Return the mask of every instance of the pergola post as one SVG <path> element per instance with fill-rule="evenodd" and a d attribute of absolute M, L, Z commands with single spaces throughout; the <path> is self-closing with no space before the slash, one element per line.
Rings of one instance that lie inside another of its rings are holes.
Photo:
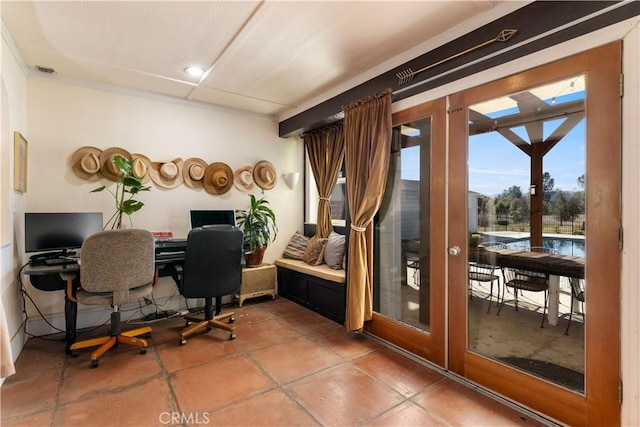
<path fill-rule="evenodd" d="M 542 247 L 543 222 L 543 201 L 544 197 L 543 184 L 543 143 L 537 142 L 531 144 L 531 176 L 530 199 L 530 247 Z"/>

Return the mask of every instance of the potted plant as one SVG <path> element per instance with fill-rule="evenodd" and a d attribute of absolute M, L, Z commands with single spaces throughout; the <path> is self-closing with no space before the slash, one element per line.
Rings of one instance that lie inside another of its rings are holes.
<path fill-rule="evenodd" d="M 483 235 L 478 233 L 471 233 L 469 237 L 469 246 L 473 247 L 477 247 L 483 240 Z"/>
<path fill-rule="evenodd" d="M 105 186 L 102 186 L 91 191 L 92 193 L 107 190 L 112 194 L 115 200 L 116 211 L 104 226 L 104 229 L 118 229 L 122 228 L 122 219 L 125 214 L 129 217 L 130 226 L 132 224 L 131 215 L 141 209 L 145 204 L 133 198 L 141 191 L 150 191 L 150 187 L 142 185 L 140 181 L 132 175 L 132 162 L 127 158 L 120 156 L 114 156 L 112 160 L 118 173 L 118 177 L 115 192 Z"/>
<path fill-rule="evenodd" d="M 248 267 L 254 267 L 259 266 L 262 262 L 264 252 L 269 242 L 273 241 L 277 234 L 276 218 L 274 212 L 269 206 L 269 202 L 264 198 L 257 199 L 253 194 L 250 194 L 250 208 L 246 210 L 241 210 L 237 211 L 236 215 L 238 226 L 244 231 L 244 250 L 246 265 Z"/>

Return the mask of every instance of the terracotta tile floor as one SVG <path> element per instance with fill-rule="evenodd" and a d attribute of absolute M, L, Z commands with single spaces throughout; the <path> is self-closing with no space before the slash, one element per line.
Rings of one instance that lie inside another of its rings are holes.
<path fill-rule="evenodd" d="M 31 338 L 27 343 L 16 364 L 17 374 L 7 379 L 1 390 L 1 426 L 160 426 L 164 425 L 279 426 L 325 426 L 530 425 L 540 425 L 538 421 L 385 347 L 365 335 L 347 333 L 341 326 L 283 298 L 247 301 L 242 308 L 235 308 L 237 339 L 230 341 L 226 332 L 216 331 L 191 337 L 185 346 L 179 346 L 178 332 L 185 323 L 179 318 L 153 323 L 151 346 L 146 355 L 139 355 L 136 349 L 124 345 L 103 355 L 97 369 L 89 368 L 90 349 L 82 351 L 77 359 L 65 356 L 63 341 Z"/>

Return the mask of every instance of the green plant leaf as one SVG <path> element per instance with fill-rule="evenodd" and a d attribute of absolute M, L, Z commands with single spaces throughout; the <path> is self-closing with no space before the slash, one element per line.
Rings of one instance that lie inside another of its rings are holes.
<path fill-rule="evenodd" d="M 127 176 L 123 178 L 122 183 L 126 186 L 138 188 L 142 187 L 142 185 L 140 181 L 134 177 L 128 176 Z"/>
<path fill-rule="evenodd" d="M 131 200 L 127 200 L 123 202 L 121 210 L 124 214 L 130 215 L 139 210 L 144 206 L 144 203 L 143 203 L 139 201 Z"/>
<path fill-rule="evenodd" d="M 131 175 L 132 171 L 132 162 L 128 159 L 124 157 L 120 156 L 114 156 L 112 161 L 121 174 L 126 177 L 127 176 Z"/>
<path fill-rule="evenodd" d="M 104 190 L 105 190 L 106 186 L 102 186 L 100 187 L 90 191 L 91 193 L 100 192 Z"/>

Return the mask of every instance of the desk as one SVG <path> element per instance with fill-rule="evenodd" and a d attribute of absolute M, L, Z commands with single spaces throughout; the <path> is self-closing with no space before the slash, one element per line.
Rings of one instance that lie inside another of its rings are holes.
<path fill-rule="evenodd" d="M 559 310 L 559 280 L 561 276 L 567 277 L 584 278 L 585 261 L 583 257 L 572 256 L 497 248 L 469 247 L 469 261 L 509 268 L 522 269 L 549 274 L 549 293 L 548 322 L 552 325 L 557 325 Z"/>
<path fill-rule="evenodd" d="M 69 352 L 69 346 L 75 342 L 76 332 L 77 301 L 75 303 L 75 293 L 79 285 L 79 267 L 77 263 L 50 266 L 44 265 L 40 265 L 34 266 L 30 264 L 23 269 L 23 273 L 30 276 L 32 284 L 36 289 L 47 291 L 65 290 L 68 286 L 72 295 L 65 291 L 65 338 L 67 345 L 65 350 Z"/>
<path fill-rule="evenodd" d="M 75 300 L 75 293 L 80 286 L 79 273 L 81 267 L 76 263 L 57 265 L 33 265 L 29 264 L 22 270 L 23 274 L 29 275 L 32 285 L 37 289 L 45 291 L 65 291 L 65 334 L 66 346 L 65 351 L 69 353 L 69 347 L 75 342 L 76 336 L 77 304 Z M 186 240 L 178 240 L 180 241 L 156 243 L 156 266 L 159 276 L 170 276 L 172 272 L 172 265 L 184 263 L 184 249 L 186 245 Z"/>

